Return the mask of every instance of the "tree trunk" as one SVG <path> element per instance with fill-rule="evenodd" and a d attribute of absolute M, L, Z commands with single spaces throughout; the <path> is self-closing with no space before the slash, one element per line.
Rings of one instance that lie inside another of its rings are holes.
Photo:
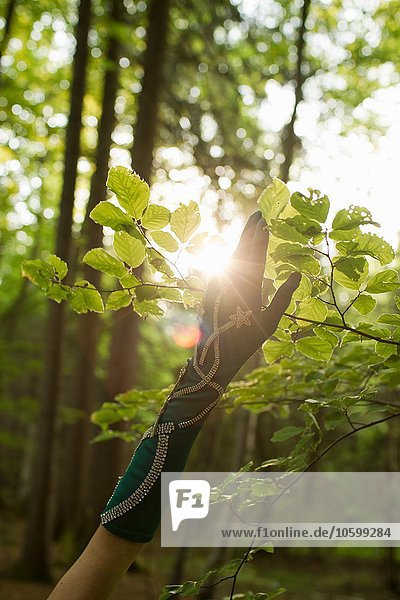
<path fill-rule="evenodd" d="M 64 323 L 64 303 L 58 304 L 53 301 L 49 301 L 47 324 L 47 341 L 43 388 L 37 432 L 37 439 L 29 513 L 21 566 L 23 575 L 28 578 L 37 579 L 48 579 L 50 575 L 49 560 L 49 542 L 51 538 L 52 488 L 52 474 L 54 462 L 57 414 L 59 395 L 59 382 L 61 370 L 61 357 Z M 65 261 L 69 258 L 75 187 L 80 146 L 81 121 L 88 50 L 87 43 L 91 9 L 91 0 L 81 0 L 76 35 L 77 44 L 74 60 L 70 112 L 66 138 L 64 166 L 64 176 L 57 230 L 57 235 L 55 253 Z"/>
<path fill-rule="evenodd" d="M 142 84 L 142 91 L 139 98 L 137 120 L 136 120 L 134 141 L 131 152 L 132 160 L 132 166 L 147 182 L 151 179 L 153 155 L 158 127 L 158 112 L 164 80 L 163 75 L 165 58 L 167 47 L 167 41 L 169 10 L 171 0 L 153 0 L 149 10 L 149 17 L 147 43 L 144 60 L 144 74 Z"/>
<path fill-rule="evenodd" d="M 97 347 L 101 324 L 100 316 L 95 313 L 88 313 L 79 316 L 79 324 L 76 334 L 76 362 L 74 388 L 71 406 L 85 413 L 78 422 L 68 428 L 65 454 L 62 461 L 65 467 L 60 485 L 60 503 L 57 521 L 57 529 L 62 532 L 65 528 L 74 538 L 78 534 L 84 513 L 85 482 L 87 481 L 87 475 L 90 444 L 90 414 L 94 408 L 94 373 L 97 357 Z M 86 217 L 82 230 L 82 240 L 81 249 L 83 253 L 92 248 L 101 246 L 103 235 L 102 228 L 90 219 L 89 214 L 97 203 L 106 199 L 107 194 L 106 183 L 110 150 L 112 141 L 111 137 L 115 126 L 115 115 L 114 108 L 119 82 L 119 60 L 121 52 L 121 46 L 117 36 L 111 36 L 106 55 L 107 68 L 104 78 L 102 112 L 98 130 L 98 140 L 96 152 L 96 170 L 92 176 L 90 192 L 86 213 Z M 101 273 L 84 264 L 83 269 L 83 278 L 91 281 L 96 287 L 100 287 Z M 114 23 L 122 22 L 123 12 L 123 0 L 114 0 L 110 17 Z"/>
<path fill-rule="evenodd" d="M 296 43 L 297 55 L 297 59 L 296 68 L 293 80 L 295 87 L 295 101 L 290 122 L 286 126 L 283 133 L 282 148 L 285 159 L 281 166 L 280 173 L 280 177 L 282 181 L 287 182 L 289 175 L 290 168 L 292 164 L 296 147 L 298 144 L 298 139 L 294 132 L 294 128 L 297 116 L 298 107 L 303 98 L 303 87 L 305 79 L 302 72 L 302 68 L 306 43 L 305 37 L 306 31 L 306 23 L 311 4 L 311 0 L 304 0 L 301 12 L 301 19 Z"/>
<path fill-rule="evenodd" d="M 10 35 L 11 28 L 15 13 L 15 9 L 17 4 L 17 0 L 9 0 L 8 5 L 7 3 L 6 13 L 4 17 L 5 21 L 5 27 L 4 25 L 3 35 L 0 44 L 0 66 L 1 64 L 1 60 L 7 48 L 8 43 Z"/>
<path fill-rule="evenodd" d="M 163 68 L 167 44 L 168 21 L 170 0 L 153 0 L 149 10 L 149 18 L 147 34 L 147 46 L 144 58 L 144 74 L 141 93 L 139 99 L 134 140 L 131 153 L 132 157 L 132 167 L 145 179 L 150 183 L 154 150 L 158 125 L 158 111 L 163 83 Z M 139 331 L 140 317 L 128 307 L 117 312 L 114 317 L 111 335 L 111 346 L 104 400 L 112 401 L 118 393 L 124 392 L 135 385 L 138 366 L 137 348 L 139 339 Z M 123 461 L 125 443 L 119 440 L 113 440 L 104 444 L 100 444 L 96 451 L 92 467 L 93 473 L 91 477 L 89 511 L 91 517 L 87 521 L 89 529 L 87 533 L 91 534 L 98 523 L 98 515 L 115 485 L 116 477 Z"/>

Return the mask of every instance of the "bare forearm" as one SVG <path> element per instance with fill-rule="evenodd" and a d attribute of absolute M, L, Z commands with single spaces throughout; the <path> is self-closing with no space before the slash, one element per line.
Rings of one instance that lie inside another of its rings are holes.
<path fill-rule="evenodd" d="M 74 564 L 61 579 L 47 600 L 107 600 L 119 584 L 131 564 L 143 548 L 143 544 L 132 542 L 116 536 L 109 532 L 100 525 L 85 550 Z"/>

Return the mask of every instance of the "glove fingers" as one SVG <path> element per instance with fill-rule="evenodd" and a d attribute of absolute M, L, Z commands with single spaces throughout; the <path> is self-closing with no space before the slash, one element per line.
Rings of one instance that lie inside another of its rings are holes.
<path fill-rule="evenodd" d="M 269 232 L 266 223 L 264 219 L 260 219 L 257 224 L 253 238 L 250 256 L 250 261 L 252 264 L 254 275 L 254 284 L 260 287 L 264 273 L 269 238 Z"/>
<path fill-rule="evenodd" d="M 235 251 L 232 256 L 233 260 L 245 261 L 249 260 L 249 256 L 251 251 L 253 237 L 257 224 L 262 216 L 261 211 L 255 211 L 249 218 L 245 226 L 243 231 L 238 245 Z"/>
<path fill-rule="evenodd" d="M 249 218 L 242 233 L 239 244 L 232 256 L 228 266 L 225 272 L 225 276 L 229 283 L 232 291 L 232 301 L 247 305 L 255 291 L 253 286 L 260 285 L 260 281 L 256 281 L 256 274 L 260 269 L 254 261 L 253 256 L 253 248 L 254 240 L 259 224 L 262 219 L 262 215 L 260 211 L 255 211 Z M 259 248 L 259 241 L 256 246 Z"/>
<path fill-rule="evenodd" d="M 291 274 L 285 283 L 277 291 L 270 305 L 266 310 L 262 312 L 262 318 L 261 318 L 263 329 L 268 338 L 275 330 L 281 318 L 291 302 L 292 296 L 299 284 L 301 279 L 301 274 L 297 272 Z"/>

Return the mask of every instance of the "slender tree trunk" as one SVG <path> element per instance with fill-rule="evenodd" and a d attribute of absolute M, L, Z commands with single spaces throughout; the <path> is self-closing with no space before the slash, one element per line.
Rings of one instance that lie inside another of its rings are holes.
<path fill-rule="evenodd" d="M 153 0 L 150 6 L 147 43 L 144 60 L 144 74 L 142 84 L 142 91 L 139 98 L 137 121 L 136 121 L 134 142 L 131 151 L 133 168 L 144 178 L 150 182 L 151 177 L 153 156 L 158 128 L 158 111 L 164 80 L 163 74 L 167 45 L 167 39 L 169 12 L 171 0 Z"/>
<path fill-rule="evenodd" d="M 80 315 L 76 336 L 76 361 L 74 391 L 71 406 L 84 412 L 79 422 L 69 427 L 67 434 L 66 450 L 63 459 L 65 467 L 60 485 L 60 503 L 57 528 L 62 531 L 67 528 L 74 538 L 78 534 L 84 511 L 84 503 L 90 445 L 90 414 L 94 408 L 94 373 L 97 357 L 97 351 L 101 322 L 99 315 L 95 313 Z M 114 108 L 119 82 L 119 60 L 121 52 L 121 45 L 117 36 L 111 36 L 105 57 L 108 65 L 104 78 L 102 113 L 98 129 L 98 140 L 96 154 L 96 170 L 92 176 L 90 192 L 82 235 L 82 252 L 102 245 L 103 232 L 101 227 L 90 219 L 89 214 L 97 203 L 106 199 L 107 194 L 106 183 L 110 150 L 112 141 L 111 137 L 115 126 L 115 115 Z M 83 271 L 83 279 L 89 279 L 96 287 L 100 287 L 101 273 L 84 264 Z M 123 0 L 114 0 L 110 17 L 114 23 L 121 22 L 123 15 Z"/>
<path fill-rule="evenodd" d="M 25 577 L 35 579 L 48 579 L 50 574 L 49 561 L 49 544 L 51 537 L 52 489 L 52 474 L 54 463 L 57 414 L 59 395 L 59 382 L 61 371 L 61 355 L 64 325 L 63 310 L 64 305 L 50 301 L 48 310 L 45 364 L 43 388 L 37 433 L 37 440 L 29 514 L 22 559 L 22 570 Z M 79 17 L 76 33 L 77 42 L 73 70 L 73 77 L 71 89 L 71 106 L 66 138 L 63 185 L 61 199 L 55 253 L 66 261 L 69 257 L 74 196 L 80 147 L 80 133 L 88 50 L 87 43 L 91 9 L 91 0 L 81 0 L 79 8 Z"/>
<path fill-rule="evenodd" d="M 16 338 L 16 332 L 21 317 L 24 313 L 24 303 L 28 296 L 29 292 L 29 281 L 27 278 L 23 278 L 20 284 L 18 293 L 10 306 L 0 316 L 0 327 L 3 333 L 5 340 L 9 342 Z M 30 251 L 29 258 L 34 259 L 39 255 L 41 243 L 41 237 L 42 215 L 37 215 L 37 223 L 38 229 L 33 246 Z"/>
<path fill-rule="evenodd" d="M 294 131 L 298 107 L 303 98 L 303 87 L 305 79 L 302 71 L 306 42 L 305 38 L 306 32 L 306 23 L 311 4 L 311 0 L 303 0 L 303 4 L 300 17 L 301 21 L 299 27 L 296 45 L 297 51 L 297 59 L 296 68 L 293 81 L 295 86 L 295 100 L 290 122 L 286 126 L 283 133 L 282 148 L 285 159 L 281 166 L 280 177 L 285 183 L 288 180 L 290 168 L 292 164 L 296 147 L 298 144 L 298 139 Z"/>
<path fill-rule="evenodd" d="M 17 0 L 9 0 L 4 17 L 5 21 L 5 25 L 3 31 L 3 35 L 0 44 L 0 66 L 1 64 L 1 60 L 7 48 L 8 43 L 10 35 L 11 27 L 14 19 L 15 13 L 15 9 L 17 4 Z"/>
<path fill-rule="evenodd" d="M 163 69 L 166 51 L 170 0 L 153 0 L 150 6 L 147 36 L 147 46 L 144 58 L 144 73 L 141 93 L 139 99 L 133 147 L 131 152 L 133 168 L 150 183 L 152 168 L 153 156 L 158 126 L 158 111 L 163 84 Z M 108 369 L 108 377 L 105 388 L 105 400 L 112 401 L 117 394 L 127 390 L 135 385 L 138 366 L 137 348 L 139 339 L 139 328 L 140 318 L 128 307 L 115 313 L 111 334 L 111 345 Z M 113 440 L 99 446 L 95 454 L 92 482 L 90 489 L 91 495 L 89 511 L 92 516 L 88 523 L 92 531 L 98 522 L 98 513 L 103 507 L 115 484 L 116 475 L 122 464 L 125 445 L 119 440 Z"/>

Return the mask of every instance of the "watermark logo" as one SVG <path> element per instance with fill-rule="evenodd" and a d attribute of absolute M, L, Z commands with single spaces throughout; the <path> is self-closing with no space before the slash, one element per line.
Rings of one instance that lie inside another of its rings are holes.
<path fill-rule="evenodd" d="M 187 472 L 183 473 L 163 472 L 161 476 L 161 505 L 164 509 L 161 524 L 161 546 L 166 547 L 248 547 L 250 542 L 255 547 L 268 545 L 272 541 L 275 547 L 339 547 L 343 546 L 364 547 L 400 547 L 400 472 L 255 472 Z"/>
<path fill-rule="evenodd" d="M 176 532 L 181 522 L 187 519 L 201 519 L 206 517 L 209 511 L 210 495 L 210 485 L 208 481 L 204 480 L 174 480 L 169 483 L 169 495 L 172 523 L 172 530 Z"/>

